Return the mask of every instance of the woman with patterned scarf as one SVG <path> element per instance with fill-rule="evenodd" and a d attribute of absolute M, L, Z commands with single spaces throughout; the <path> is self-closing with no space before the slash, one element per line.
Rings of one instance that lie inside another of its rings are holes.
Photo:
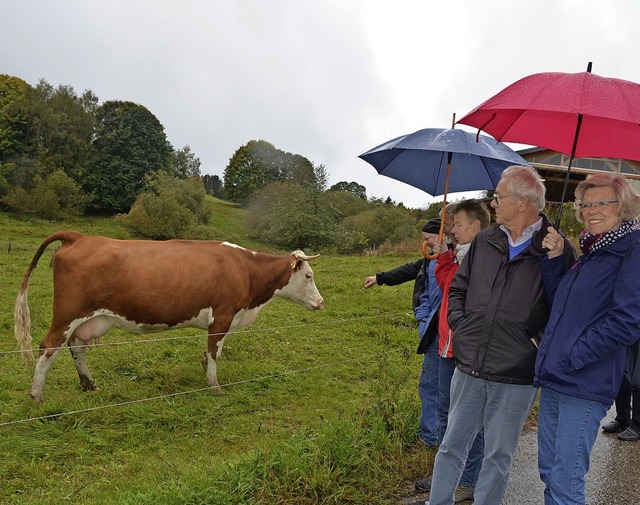
<path fill-rule="evenodd" d="M 582 251 L 580 258 L 565 274 L 557 286 L 544 285 L 553 303 L 549 321 L 537 355 L 534 384 L 541 387 L 538 421 L 538 463 L 541 479 L 545 484 L 544 505 L 585 505 L 585 476 L 589 468 L 590 455 L 602 421 L 619 391 L 625 370 L 627 348 L 640 339 L 640 226 L 636 219 L 640 211 L 640 196 L 620 173 L 608 173 L 591 176 L 577 186 L 574 205 L 576 218 L 587 226 L 579 240 Z M 542 244 L 549 249 L 547 261 L 563 268 L 562 261 L 554 259 L 562 249 L 560 235 L 553 229 Z"/>

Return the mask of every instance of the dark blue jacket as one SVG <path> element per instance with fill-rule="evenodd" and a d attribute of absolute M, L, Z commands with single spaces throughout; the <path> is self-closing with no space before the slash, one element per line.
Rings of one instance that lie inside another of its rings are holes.
<path fill-rule="evenodd" d="M 563 394 L 611 405 L 619 390 L 624 373 L 627 348 L 640 338 L 640 231 L 636 231 L 605 247 L 599 249 L 588 255 L 583 255 L 563 277 L 556 291 L 549 320 L 537 354 L 534 385 L 548 388 Z"/>

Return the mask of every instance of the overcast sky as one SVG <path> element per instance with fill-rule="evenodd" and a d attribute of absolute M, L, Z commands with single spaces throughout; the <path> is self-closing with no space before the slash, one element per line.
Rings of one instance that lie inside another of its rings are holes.
<path fill-rule="evenodd" d="M 78 94 L 90 88 L 101 100 L 129 100 L 147 107 L 164 126 L 168 139 L 176 149 L 188 145 L 201 161 L 201 172 L 223 176 L 224 169 L 236 149 L 253 139 L 267 140 L 277 148 L 325 165 L 332 183 L 352 180 L 366 187 L 368 197 L 390 197 L 410 207 L 421 207 L 434 200 L 427 193 L 380 175 L 357 155 L 390 139 L 422 128 L 450 128 L 453 112 L 458 118 L 517 79 L 539 72 L 583 72 L 592 60 L 594 74 L 640 82 L 640 60 L 637 35 L 640 17 L 640 0 L 195 0 L 0 0 L 0 72 L 19 77 L 35 86 L 41 78 L 53 85 L 71 85 Z"/>

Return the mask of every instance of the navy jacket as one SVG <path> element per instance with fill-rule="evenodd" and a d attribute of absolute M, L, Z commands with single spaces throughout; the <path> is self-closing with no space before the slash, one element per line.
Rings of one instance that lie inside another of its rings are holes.
<path fill-rule="evenodd" d="M 535 385 L 548 388 L 563 394 L 611 405 L 619 390 L 625 370 L 627 348 L 640 338 L 640 231 L 636 231 L 605 247 L 599 249 L 588 255 L 583 255 L 563 277 L 556 291 L 550 316 L 537 356 L 535 368 Z"/>

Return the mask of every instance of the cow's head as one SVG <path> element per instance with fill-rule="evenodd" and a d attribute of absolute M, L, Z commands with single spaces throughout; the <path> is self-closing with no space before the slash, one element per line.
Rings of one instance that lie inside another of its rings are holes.
<path fill-rule="evenodd" d="M 305 255 L 303 251 L 298 250 L 291 253 L 290 258 L 291 277 L 287 285 L 283 287 L 279 294 L 281 296 L 292 300 L 310 310 L 320 310 L 324 308 L 324 301 L 315 284 L 313 272 L 307 261 L 317 258 L 320 255 L 309 256 Z"/>

